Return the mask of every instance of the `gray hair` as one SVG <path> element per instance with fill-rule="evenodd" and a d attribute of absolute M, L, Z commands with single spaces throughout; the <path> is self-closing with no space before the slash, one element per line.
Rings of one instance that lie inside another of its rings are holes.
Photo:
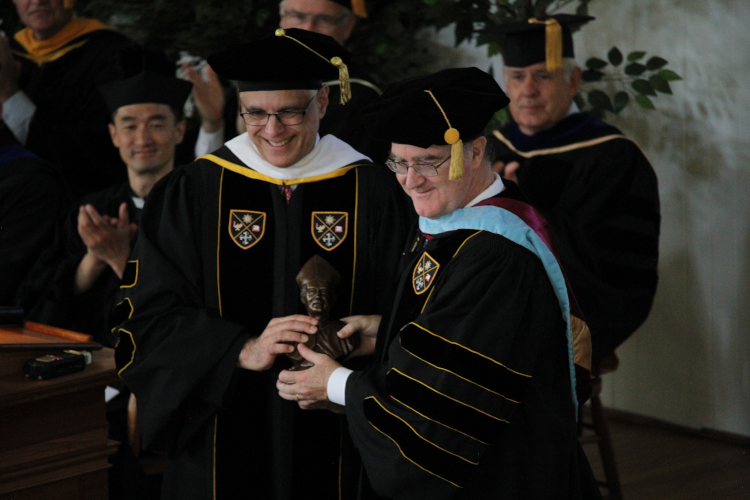
<path fill-rule="evenodd" d="M 575 69 L 579 67 L 575 59 L 571 57 L 563 58 L 563 70 L 562 68 L 564 80 L 570 81 L 572 74 Z"/>
<path fill-rule="evenodd" d="M 562 67 L 564 81 L 570 81 L 574 70 L 579 67 L 575 59 L 571 57 L 563 58 L 563 69 Z M 508 67 L 504 65 L 503 70 L 503 77 L 507 85 L 508 71 Z"/>
<path fill-rule="evenodd" d="M 286 0 L 281 0 L 279 4 L 279 14 L 282 15 L 283 15 L 284 11 L 284 7 L 286 2 Z M 347 12 L 347 16 L 349 14 L 351 14 L 351 9 L 349 9 L 342 5 Z"/>
<path fill-rule="evenodd" d="M 474 142 L 481 137 L 487 138 L 485 148 L 483 154 L 483 159 L 487 166 L 490 167 L 492 166 L 496 152 L 495 145 L 488 135 L 487 137 L 482 133 L 467 141 L 463 142 L 463 149 L 465 157 L 470 151 L 473 147 Z"/>

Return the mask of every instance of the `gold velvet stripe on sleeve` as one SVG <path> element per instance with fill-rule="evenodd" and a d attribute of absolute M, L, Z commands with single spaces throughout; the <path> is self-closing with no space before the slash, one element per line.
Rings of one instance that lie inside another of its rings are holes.
<path fill-rule="evenodd" d="M 498 362 L 484 355 L 433 333 L 414 323 L 410 323 L 402 329 L 400 336 L 400 344 L 403 349 L 412 355 L 439 369 L 447 371 L 459 377 L 516 403 L 521 400 L 531 377 L 513 370 Z"/>
<path fill-rule="evenodd" d="M 441 448 L 422 437 L 406 422 L 386 409 L 373 397 L 367 397 L 364 402 L 364 414 L 372 426 L 395 443 L 404 457 L 423 470 L 442 479 L 455 486 L 462 488 L 468 481 L 473 471 L 473 467 L 477 464 Z"/>
<path fill-rule="evenodd" d="M 388 373 L 386 379 L 386 390 L 392 398 L 422 416 L 484 444 L 490 444 L 500 433 L 507 421 L 491 415 L 474 407 L 469 404 L 450 397 L 405 374 L 396 369 L 392 369 Z"/>

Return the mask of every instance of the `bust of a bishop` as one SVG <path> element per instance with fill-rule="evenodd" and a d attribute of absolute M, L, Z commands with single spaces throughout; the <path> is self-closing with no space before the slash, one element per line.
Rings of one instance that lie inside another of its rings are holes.
<path fill-rule="evenodd" d="M 330 311 L 336 299 L 335 289 L 340 280 L 340 275 L 327 261 L 316 254 L 303 266 L 296 278 L 297 283 L 300 288 L 300 299 L 305 306 L 308 314 L 318 320 L 318 332 L 310 336 L 305 345 L 317 352 L 325 354 L 334 359 L 341 359 L 346 357 L 358 347 L 360 342 L 358 334 L 342 340 L 337 336 L 337 332 L 346 325 L 343 321 L 329 319 Z M 288 355 L 292 360 L 297 370 L 304 369 L 314 366 L 311 362 L 304 359 L 295 347 L 294 351 Z"/>

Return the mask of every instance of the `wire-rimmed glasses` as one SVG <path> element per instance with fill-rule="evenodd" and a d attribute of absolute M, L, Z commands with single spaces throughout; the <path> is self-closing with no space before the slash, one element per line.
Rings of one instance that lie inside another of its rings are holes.
<path fill-rule="evenodd" d="M 408 172 L 408 168 L 412 168 L 419 174 L 426 177 L 431 177 L 439 175 L 437 169 L 452 157 L 448 156 L 445 160 L 436 165 L 429 163 L 416 163 L 412 165 L 408 165 L 406 162 L 400 161 L 395 161 L 390 159 L 385 162 L 389 169 L 397 174 L 406 175 Z"/>
<path fill-rule="evenodd" d="M 245 123 L 250 126 L 266 126 L 271 116 L 275 116 L 282 125 L 288 126 L 299 125 L 304 121 L 305 116 L 313 102 L 317 96 L 317 91 L 304 110 L 294 109 L 282 110 L 275 113 L 267 113 L 262 110 L 255 110 L 238 113 L 242 116 Z"/>

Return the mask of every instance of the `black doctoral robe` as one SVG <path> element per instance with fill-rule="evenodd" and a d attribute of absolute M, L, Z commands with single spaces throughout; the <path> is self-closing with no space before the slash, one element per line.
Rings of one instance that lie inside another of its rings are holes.
<path fill-rule="evenodd" d="M 203 158 L 170 174 L 153 188 L 141 219 L 138 241 L 123 281 L 124 299 L 117 313 L 130 318 L 120 326 L 116 356 L 120 374 L 136 395 L 144 447 L 168 455 L 163 492 L 164 499 L 247 498 L 338 498 L 340 487 L 344 498 L 349 498 L 357 476 L 346 471 L 358 462 L 343 458 L 339 417 L 329 412 L 305 412 L 278 396 L 275 384 L 279 371 L 292 365 L 283 355 L 268 372 L 249 371 L 236 368 L 240 350 L 249 338 L 260 334 L 272 318 L 304 312 L 295 278 L 300 268 L 315 253 L 326 259 L 342 276 L 331 318 L 382 311 L 389 301 L 410 212 L 395 179 L 381 167 L 362 161 L 298 185 L 287 207 L 277 182 L 247 167 L 226 146 L 216 152 L 213 161 Z"/>
<path fill-rule="evenodd" d="M 69 193 L 64 181 L 57 168 L 43 161 L 9 140 L 4 127 L 0 127 L 0 306 L 20 305 L 14 300 L 18 289 L 45 249 L 52 245 L 55 238 L 55 230 L 70 202 Z"/>
<path fill-rule="evenodd" d="M 377 365 L 349 376 L 346 388 L 346 412 L 351 435 L 366 468 L 361 498 L 415 499 L 590 499 L 601 498 L 588 462 L 578 442 L 565 325 L 558 300 L 539 257 L 505 237 L 485 231 L 462 229 L 441 234 L 428 241 L 416 230 L 404 258 L 405 263 L 391 314 L 383 318 L 376 349 Z M 517 187 L 509 182 L 500 197 L 523 199 Z"/>
<path fill-rule="evenodd" d="M 102 215 L 117 217 L 121 203 L 126 202 L 130 222 L 138 222 L 140 210 L 135 207 L 132 198 L 133 194 L 127 182 L 81 198 L 69 212 L 58 232 L 57 241 L 47 249 L 20 289 L 17 302 L 27 311 L 27 319 L 92 335 L 105 346 L 113 347 L 117 340 L 110 330 L 109 321 L 119 290 L 120 280 L 111 268 L 107 267 L 89 290 L 79 295 L 73 294 L 76 270 L 88 250 L 78 232 L 78 215 L 80 205 L 91 204 Z"/>
<path fill-rule="evenodd" d="M 658 240 L 660 225 L 660 213 L 657 178 L 651 165 L 639 147 L 617 129 L 586 113 L 577 113 L 567 117 L 552 128 L 530 136 L 521 133 L 516 124 L 512 124 L 498 136 L 501 142 L 497 157 L 500 161 L 520 161 L 517 173 L 519 187 L 550 223 L 559 245 L 562 262 L 592 334 L 593 360 L 594 366 L 623 342 L 645 321 L 651 308 L 657 285 Z"/>
<path fill-rule="evenodd" d="M 109 115 L 104 101 L 98 90 L 99 85 L 124 76 L 118 54 L 133 43 L 123 35 L 113 30 L 103 29 L 88 33 L 72 40 L 59 49 L 62 56 L 39 65 L 14 38 L 10 44 L 21 64 L 20 87 L 37 106 L 29 130 L 25 147 L 42 158 L 60 167 L 77 196 L 95 192 L 117 183 L 127 181 L 126 170 L 108 134 Z"/>

